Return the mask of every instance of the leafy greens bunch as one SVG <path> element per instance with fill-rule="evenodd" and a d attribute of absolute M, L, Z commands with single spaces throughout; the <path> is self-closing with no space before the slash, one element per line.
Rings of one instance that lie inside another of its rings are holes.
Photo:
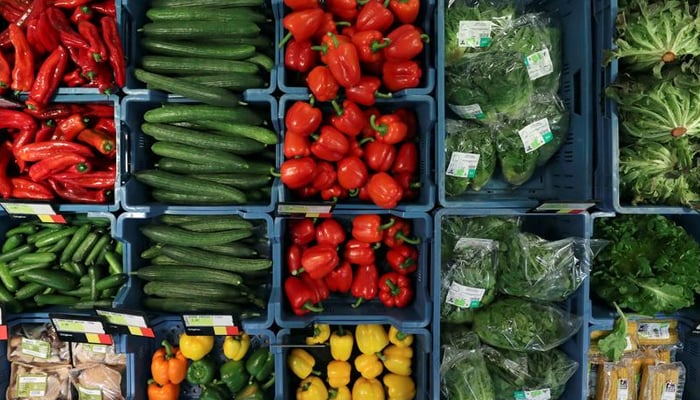
<path fill-rule="evenodd" d="M 474 332 L 464 329 L 453 329 L 449 334 L 441 336 L 443 356 L 440 368 L 442 398 L 460 400 L 495 400 L 494 386 L 486 364 L 478 336 Z"/>

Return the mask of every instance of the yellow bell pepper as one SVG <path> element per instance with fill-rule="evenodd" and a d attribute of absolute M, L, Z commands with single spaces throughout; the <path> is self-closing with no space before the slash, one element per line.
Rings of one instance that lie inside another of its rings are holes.
<path fill-rule="evenodd" d="M 385 400 L 385 393 L 383 388 L 381 382 L 376 379 L 369 379 L 362 377 L 356 380 L 353 386 L 352 393 L 352 400 Z"/>
<path fill-rule="evenodd" d="M 400 331 L 395 327 L 391 326 L 389 330 L 388 337 L 389 335 L 389 341 L 393 344 L 400 347 L 410 347 L 413 343 L 415 337 L 411 334 L 407 334 Z"/>
<path fill-rule="evenodd" d="M 332 400 L 352 400 L 350 389 L 346 386 L 341 386 L 343 387 L 336 388 L 329 390 L 329 399 Z"/>
<path fill-rule="evenodd" d="M 315 365 L 316 361 L 312 355 L 305 350 L 299 348 L 295 348 L 290 353 L 287 359 L 288 366 L 296 376 L 302 379 L 306 379 L 310 374 L 319 375 L 313 369 Z"/>
<path fill-rule="evenodd" d="M 322 380 L 316 376 L 312 376 L 302 380 L 296 392 L 296 400 L 328 400 L 329 396 L 328 390 Z"/>
<path fill-rule="evenodd" d="M 384 384 L 387 388 L 388 400 L 413 400 L 416 395 L 416 389 L 415 384 L 412 378 L 408 376 L 403 376 L 389 373 L 385 375 L 383 379 Z"/>
<path fill-rule="evenodd" d="M 392 373 L 399 375 L 406 376 L 410 376 L 412 372 L 411 363 L 411 358 L 401 357 L 387 356 L 383 354 L 380 357 L 385 368 Z"/>
<path fill-rule="evenodd" d="M 350 381 L 351 372 L 352 368 L 349 362 L 345 361 L 333 360 L 327 364 L 327 373 L 328 383 L 330 387 L 335 388 L 339 388 L 348 385 Z"/>
<path fill-rule="evenodd" d="M 371 379 L 375 378 L 380 375 L 383 371 L 383 367 L 382 363 L 379 358 L 376 354 L 361 354 L 355 358 L 354 364 L 356 369 L 364 378 Z"/>
<path fill-rule="evenodd" d="M 185 357 L 190 360 L 197 361 L 203 358 L 210 353 L 214 345 L 214 336 L 190 336 L 184 333 L 179 337 L 179 346 L 180 350 Z"/>
<path fill-rule="evenodd" d="M 412 359 L 414 353 L 412 347 L 401 347 L 394 345 L 389 345 L 382 352 L 383 356 L 388 357 L 396 357 L 407 358 Z"/>
<path fill-rule="evenodd" d="M 319 344 L 323 344 L 327 342 L 331 334 L 330 327 L 328 324 L 314 324 L 314 332 L 313 336 L 307 337 L 306 340 L 306 344 L 309 345 Z"/>
<path fill-rule="evenodd" d="M 387 333 L 382 325 L 374 324 L 361 324 L 356 327 L 355 336 L 359 350 L 364 354 L 374 354 L 382 351 L 389 343 L 389 339 Z"/>
<path fill-rule="evenodd" d="M 243 359 L 246 355 L 250 347 L 250 338 L 248 334 L 242 333 L 241 335 L 235 336 L 228 336 L 224 339 L 223 346 L 223 351 L 226 358 L 230 360 L 239 361 Z"/>
<path fill-rule="evenodd" d="M 332 333 L 330 337 L 330 351 L 334 360 L 347 361 L 350 359 L 354 345 L 354 340 L 352 332 L 345 330 L 340 326 L 339 330 Z"/>

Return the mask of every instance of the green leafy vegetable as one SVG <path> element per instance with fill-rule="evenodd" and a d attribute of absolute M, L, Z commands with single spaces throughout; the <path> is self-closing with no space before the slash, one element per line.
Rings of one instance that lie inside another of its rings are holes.
<path fill-rule="evenodd" d="M 521 221 L 519 218 L 495 217 L 467 217 L 449 216 L 442 219 L 442 228 L 441 255 L 443 260 L 448 260 L 454 257 L 454 250 L 457 243 L 460 238 L 476 238 L 494 240 L 499 242 L 499 253 L 503 253 L 508 251 L 510 247 L 509 238 L 514 237 L 518 234 L 521 226 Z M 498 259 L 503 259 L 500 255 Z"/>
<path fill-rule="evenodd" d="M 449 336 L 442 336 L 442 343 L 443 356 L 440 368 L 442 398 L 454 400 L 495 400 L 493 383 L 484 359 L 478 336 L 472 332 L 456 328 L 451 330 Z"/>
<path fill-rule="evenodd" d="M 524 126 L 519 123 L 511 123 L 511 125 L 500 130 L 497 140 L 498 158 L 503 176 L 504 180 L 515 187 L 523 184 L 530 180 L 535 173 L 539 156 L 537 151 L 526 153 L 522 140 L 516 131 Z"/>
<path fill-rule="evenodd" d="M 448 196 L 458 196 L 463 193 L 471 186 L 472 190 L 478 191 L 488 183 L 494 173 L 497 159 L 496 155 L 494 134 L 491 129 L 466 121 L 446 120 L 446 169 L 448 169 L 453 152 L 477 154 L 479 158 L 474 176 L 466 178 L 448 175 L 445 178 L 445 191 Z"/>
<path fill-rule="evenodd" d="M 613 303 L 618 313 L 619 317 L 615 322 L 613 329 L 608 335 L 598 341 L 598 346 L 600 350 L 610 361 L 617 362 L 622 356 L 627 346 L 628 324 L 628 319 L 616 303 Z"/>

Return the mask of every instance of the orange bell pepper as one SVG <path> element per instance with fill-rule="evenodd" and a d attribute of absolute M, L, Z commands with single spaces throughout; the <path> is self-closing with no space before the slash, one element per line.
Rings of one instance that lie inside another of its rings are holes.
<path fill-rule="evenodd" d="M 159 348 L 153 355 L 151 363 L 151 373 L 155 382 L 162 386 L 169 384 L 167 383 L 179 384 L 185 379 L 188 366 L 187 360 L 177 347 L 173 347 L 166 339 L 161 342 L 163 347 Z"/>
<path fill-rule="evenodd" d="M 148 400 L 177 400 L 179 396 L 180 389 L 178 384 L 168 383 L 164 385 L 160 385 L 152 379 L 148 381 L 148 388 L 147 390 Z"/>

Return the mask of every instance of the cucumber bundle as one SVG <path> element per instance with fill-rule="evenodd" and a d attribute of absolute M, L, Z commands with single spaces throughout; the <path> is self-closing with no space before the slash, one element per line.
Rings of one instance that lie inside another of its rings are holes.
<path fill-rule="evenodd" d="M 152 188 L 152 196 L 156 202 L 179 205 L 214 205 L 268 203 L 271 197 L 275 156 L 276 132 L 266 126 L 267 120 L 248 107 L 229 108 L 202 104 L 174 104 L 170 103 L 144 113 L 145 122 L 141 127 L 142 132 L 155 140 L 150 149 L 158 158 L 154 169 L 135 172 L 136 179 Z"/>
<path fill-rule="evenodd" d="M 253 223 L 237 216 L 228 215 L 224 216 L 172 215 L 165 214 L 152 223 L 140 227 L 143 235 L 151 241 L 151 246 L 140 254 L 145 266 L 131 273 L 147 282 L 143 288 L 144 297 L 143 306 L 154 311 L 169 312 L 220 312 L 240 314 L 250 317 L 262 315 L 267 307 L 267 300 L 263 298 L 269 295 L 272 262 L 268 255 L 269 244 L 266 238 Z"/>
<path fill-rule="evenodd" d="M 150 21 L 139 30 L 142 34 L 140 44 L 143 51 L 140 68 L 136 69 L 135 76 L 150 89 L 161 90 L 213 105 L 236 107 L 239 99 L 238 94 L 248 89 L 269 87 L 270 71 L 274 68 L 274 24 L 268 8 L 263 7 L 263 1 L 193 1 L 189 2 L 171 0 L 154 3 L 145 15 Z"/>
<path fill-rule="evenodd" d="M 121 243 L 114 240 L 110 233 L 110 221 L 102 218 L 89 218 L 81 215 L 68 219 L 67 224 L 49 224 L 38 222 L 25 222 L 7 231 L 0 255 L 0 301 L 5 307 L 7 311 L 15 313 L 45 306 L 61 306 L 79 309 L 99 306 L 111 307 L 115 296 L 128 277 L 122 270 L 121 257 Z"/>

